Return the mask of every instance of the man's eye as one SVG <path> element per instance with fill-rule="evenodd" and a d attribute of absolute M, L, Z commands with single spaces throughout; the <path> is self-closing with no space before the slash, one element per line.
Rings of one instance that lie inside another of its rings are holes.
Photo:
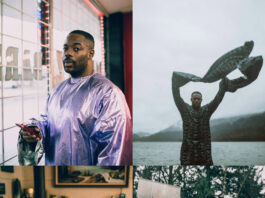
<path fill-rule="evenodd" d="M 79 51 L 79 48 L 75 48 L 77 47 L 73 48 L 73 49 L 75 52 Z"/>
<path fill-rule="evenodd" d="M 63 50 L 66 51 L 69 49 L 66 47 L 64 47 Z"/>

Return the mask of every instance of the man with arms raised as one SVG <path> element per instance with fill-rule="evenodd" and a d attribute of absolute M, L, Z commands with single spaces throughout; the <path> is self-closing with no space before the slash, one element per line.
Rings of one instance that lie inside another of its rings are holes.
<path fill-rule="evenodd" d="M 200 92 L 196 91 L 191 94 L 191 98 L 192 106 L 184 102 L 180 95 L 179 87 L 176 85 L 178 76 L 173 72 L 172 84 L 174 101 L 177 107 L 180 112 L 183 123 L 183 140 L 181 148 L 181 165 L 213 165 L 211 153 L 211 139 L 210 128 L 209 124 L 211 116 L 221 102 L 224 96 L 226 90 L 227 84 L 227 79 L 225 78 L 220 82 L 219 87 L 219 91 L 215 97 L 210 103 L 205 105 L 201 107 L 202 98 L 202 94 Z"/>

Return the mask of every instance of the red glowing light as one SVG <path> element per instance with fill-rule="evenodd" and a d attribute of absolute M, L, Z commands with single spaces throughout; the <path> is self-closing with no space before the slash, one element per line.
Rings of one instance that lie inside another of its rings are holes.
<path fill-rule="evenodd" d="M 82 0 L 98 15 L 98 16 L 102 17 L 103 15 L 103 13 L 98 10 L 89 0 Z"/>

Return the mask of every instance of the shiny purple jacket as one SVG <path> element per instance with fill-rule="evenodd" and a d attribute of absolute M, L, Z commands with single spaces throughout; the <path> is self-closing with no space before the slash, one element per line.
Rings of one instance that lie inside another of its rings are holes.
<path fill-rule="evenodd" d="M 45 155 L 45 165 L 132 165 L 132 122 L 129 110 L 123 94 L 120 89 L 105 77 L 97 73 L 95 73 L 90 76 L 78 78 L 69 78 L 57 86 L 50 95 L 47 101 L 46 111 L 46 115 L 42 115 L 43 120 L 39 120 L 33 119 L 33 121 L 41 129 L 43 137 L 42 144 Z"/>

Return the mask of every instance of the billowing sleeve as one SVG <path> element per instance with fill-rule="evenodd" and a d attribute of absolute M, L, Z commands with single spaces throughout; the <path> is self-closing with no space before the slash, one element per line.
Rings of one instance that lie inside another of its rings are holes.
<path fill-rule="evenodd" d="M 20 165 L 38 165 L 38 164 L 42 158 L 44 153 L 44 147 L 48 128 L 47 113 L 47 105 L 46 106 L 46 113 L 43 115 L 41 115 L 41 119 L 38 120 L 34 118 L 31 119 L 29 124 L 32 125 L 38 126 L 42 134 L 42 139 L 38 141 L 36 142 L 38 143 L 28 143 L 23 139 L 21 135 L 19 135 L 17 149 L 18 147 L 18 160 Z M 48 97 L 47 102 L 48 103 L 49 98 Z"/>
<path fill-rule="evenodd" d="M 220 82 L 219 89 L 219 90 L 217 94 L 213 100 L 208 104 L 206 106 L 208 109 L 210 115 L 215 111 L 221 102 L 225 94 L 227 85 L 227 79 L 225 78 Z"/>
<path fill-rule="evenodd" d="M 179 88 L 184 85 L 180 83 L 178 77 L 177 72 L 173 72 L 172 79 L 172 90 L 174 101 L 179 111 L 182 116 L 186 108 L 186 104 L 180 95 L 180 90 Z"/>
<path fill-rule="evenodd" d="M 93 143 L 94 147 L 94 164 L 99 165 L 132 165 L 132 122 L 129 110 L 126 102 L 124 96 L 118 88 L 112 86 L 107 92 L 104 96 L 99 105 L 99 114 L 94 126 L 94 128 L 91 134 L 90 138 Z"/>

